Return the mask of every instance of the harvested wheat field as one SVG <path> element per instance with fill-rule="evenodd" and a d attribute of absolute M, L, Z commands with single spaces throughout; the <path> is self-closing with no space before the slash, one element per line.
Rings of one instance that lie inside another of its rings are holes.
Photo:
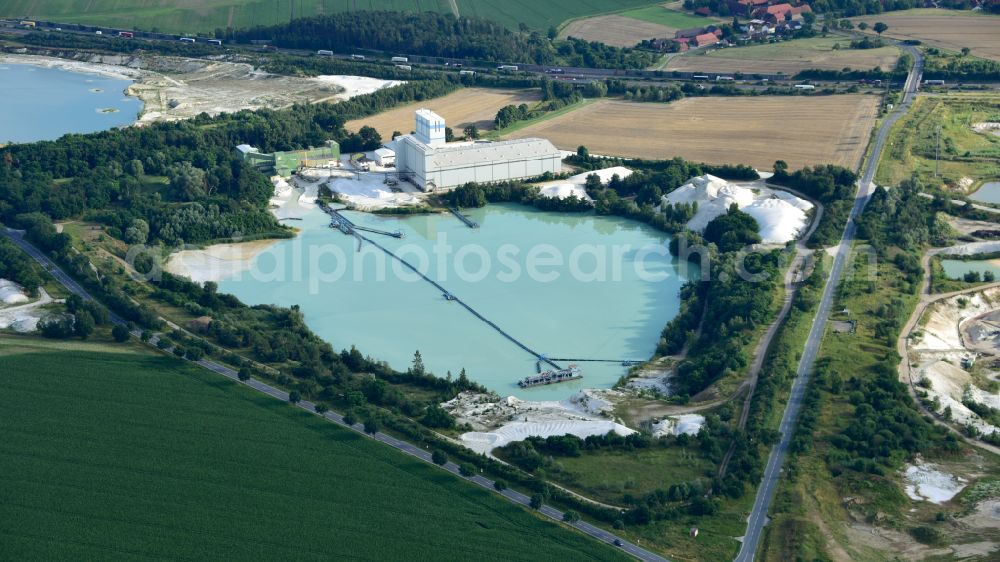
<path fill-rule="evenodd" d="M 889 26 L 884 36 L 899 39 L 916 39 L 930 45 L 958 52 L 964 47 L 970 48 L 974 56 L 996 60 L 1000 60 L 1000 16 L 964 11 L 937 9 L 918 9 L 852 18 L 853 23 L 866 22 L 871 26 L 878 22 L 883 22 Z"/>
<path fill-rule="evenodd" d="M 810 38 L 778 43 L 737 48 L 715 49 L 708 51 L 694 51 L 672 58 L 666 68 L 670 70 L 702 72 L 706 73 L 783 74 L 791 76 L 806 69 L 840 70 L 846 67 L 858 70 L 867 70 L 877 67 L 887 70 L 894 68 L 900 51 L 893 46 L 862 50 L 849 48 L 850 40 L 835 38 Z"/>
<path fill-rule="evenodd" d="M 677 29 L 663 25 L 618 15 L 604 15 L 574 21 L 565 27 L 561 34 L 562 37 L 572 37 L 589 41 L 598 41 L 609 45 L 621 47 L 634 47 L 644 39 L 663 38 L 673 37 Z"/>
<path fill-rule="evenodd" d="M 459 137 L 463 128 L 473 123 L 481 130 L 493 129 L 494 125 L 493 121 L 499 109 L 509 104 L 534 103 L 541 99 L 540 90 L 511 90 L 472 88 L 466 88 L 441 97 L 403 106 L 372 116 L 348 122 L 345 127 L 350 130 L 357 130 L 365 125 L 374 126 L 385 140 L 390 139 L 394 131 L 409 133 L 414 129 L 414 112 L 420 108 L 430 109 L 445 118 L 447 126 L 452 128 Z"/>
<path fill-rule="evenodd" d="M 572 150 L 583 144 L 594 154 L 660 159 L 678 156 L 694 161 L 716 164 L 748 164 L 761 169 L 771 169 L 775 160 L 783 159 L 793 168 L 828 163 L 858 169 L 876 119 L 878 97 L 866 95 L 838 95 L 809 97 L 721 97 L 687 98 L 670 104 L 629 102 L 614 100 L 603 100 L 517 131 L 512 138 L 546 137 L 561 149 Z"/>

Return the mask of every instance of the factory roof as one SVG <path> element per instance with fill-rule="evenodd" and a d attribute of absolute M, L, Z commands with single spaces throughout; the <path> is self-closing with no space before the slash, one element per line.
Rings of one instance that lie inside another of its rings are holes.
<path fill-rule="evenodd" d="M 465 142 L 449 143 L 443 146 L 429 146 L 407 134 L 406 140 L 423 152 L 432 156 L 431 166 L 438 169 L 462 167 L 495 162 L 514 161 L 542 157 L 561 157 L 560 151 L 546 139 L 534 138 L 516 139 L 493 142 Z"/>

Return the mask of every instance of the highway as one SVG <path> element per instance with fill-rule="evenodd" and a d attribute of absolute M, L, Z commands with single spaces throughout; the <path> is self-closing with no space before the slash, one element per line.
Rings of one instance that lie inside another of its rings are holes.
<path fill-rule="evenodd" d="M 445 71 L 473 70 L 479 72 L 496 72 L 501 64 L 517 67 L 516 74 L 530 74 L 548 77 L 552 79 L 587 82 L 598 80 L 615 79 L 659 85 L 676 82 L 691 82 L 696 75 L 705 76 L 702 80 L 713 84 L 721 73 L 715 72 L 576 67 L 452 58 L 366 50 L 361 50 L 366 58 L 360 61 L 355 60 L 352 54 L 336 53 L 327 57 L 357 62 L 392 64 L 390 58 L 396 55 L 406 57 L 408 65 L 420 65 L 423 69 Z M 64 33 L 92 36 L 100 30 L 104 39 L 114 39 L 122 31 L 133 32 L 136 39 L 165 42 L 177 42 L 181 36 L 171 34 L 135 31 L 110 27 L 36 20 L 37 28 L 33 29 L 18 28 L 16 20 L 0 20 L 0 27 L 7 25 L 3 32 L 9 34 L 25 34 L 37 30 L 57 31 Z M 791 82 L 806 82 L 820 86 L 830 86 L 849 83 L 854 84 L 856 80 L 814 80 L 794 81 L 792 76 L 782 73 L 753 73 L 742 80 L 730 81 L 728 77 L 724 83 L 734 85 L 739 89 L 762 90 L 772 85 L 789 86 Z M 267 51 L 264 46 L 227 41 L 223 47 L 250 50 L 257 52 L 270 52 L 301 56 L 318 56 L 315 50 L 285 48 L 277 48 Z M 208 38 L 199 37 L 196 44 L 204 46 Z M 747 83 L 767 80 L 756 85 Z M 729 78 L 735 73 L 725 73 Z"/>
<path fill-rule="evenodd" d="M 52 275 L 62 285 L 69 291 L 88 301 L 97 301 L 88 292 L 40 250 L 24 239 L 24 232 L 3 227 L 0 234 L 10 239 Z M 321 415 L 331 422 L 377 441 L 434 466 L 431 453 L 412 444 L 381 432 L 366 434 L 363 424 L 348 425 L 339 414 L 329 411 Z M 639 560 L 646 562 L 669 562 L 667 559 L 580 519 L 574 522 L 564 522 L 587 535 L 608 545 L 614 545 L 615 541 L 619 541 L 621 550 Z M 252 378 L 245 383 L 240 382 L 237 371 L 208 359 L 203 359 L 192 363 L 286 403 L 289 397 L 287 392 Z M 514 503 L 530 508 L 530 496 L 509 488 L 497 493 L 493 480 L 480 475 L 469 477 L 462 476 L 458 464 L 449 461 L 441 468 L 461 478 L 499 495 Z M 538 511 L 550 519 L 563 522 L 563 512 L 549 505 L 543 505 Z M 315 403 L 304 400 L 299 402 L 295 406 L 315 415 Z M 110 317 L 114 324 L 126 325 L 123 319 L 111 312 Z M 146 343 L 156 349 L 156 337 Z M 140 331 L 134 330 L 131 334 L 138 338 Z"/>
<path fill-rule="evenodd" d="M 767 515 L 773 500 L 805 393 L 830 313 L 836 289 L 839 285 L 856 232 L 856 221 L 863 211 L 874 191 L 873 179 L 889 133 L 894 123 L 908 110 L 919 85 L 923 66 L 923 57 L 913 46 L 900 45 L 914 57 L 914 63 L 904 85 L 902 102 L 883 121 L 878 131 L 872 151 L 859 182 L 857 194 L 834 259 L 830 274 L 825 285 L 816 315 L 813 320 L 779 428 L 781 436 L 779 443 L 772 449 L 748 519 L 748 526 L 735 562 L 749 562 L 753 561 L 768 519 Z"/>

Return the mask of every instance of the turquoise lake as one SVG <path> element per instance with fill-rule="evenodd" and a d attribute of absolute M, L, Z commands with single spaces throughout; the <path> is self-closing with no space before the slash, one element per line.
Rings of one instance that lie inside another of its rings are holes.
<path fill-rule="evenodd" d="M 975 201 L 987 203 L 1000 204 L 1000 181 L 995 181 L 993 182 L 986 182 L 975 192 L 970 195 L 969 198 Z"/>
<path fill-rule="evenodd" d="M 989 260 L 965 260 L 941 259 L 942 269 L 947 277 L 953 279 L 961 279 L 966 273 L 974 271 L 982 273 L 989 271 L 994 273 L 999 280 L 1000 278 L 1000 268 Z"/>
<path fill-rule="evenodd" d="M 88 133 L 129 125 L 135 121 L 142 109 L 142 103 L 136 98 L 126 96 L 124 92 L 131 81 L 105 77 L 95 74 L 74 72 L 25 64 L 0 64 L 0 133 L 0 143 L 54 140 L 67 133 Z"/>
<path fill-rule="evenodd" d="M 219 282 L 219 290 L 234 294 L 248 304 L 299 305 L 309 327 L 339 350 L 355 345 L 364 353 L 402 370 L 408 367 L 418 349 L 428 370 L 440 376 L 466 369 L 469 377 L 504 395 L 513 394 L 526 399 L 563 399 L 581 388 L 611 387 L 627 370 L 619 360 L 647 360 L 654 352 L 662 328 L 677 314 L 686 265 L 679 264 L 666 250 L 668 237 L 640 223 L 616 218 L 549 213 L 515 205 L 493 205 L 467 213 L 482 226 L 471 230 L 450 214 L 392 218 L 354 212 L 344 213 L 358 225 L 405 233 L 403 240 L 371 233 L 371 239 L 406 258 L 457 297 L 531 349 L 552 358 L 614 360 L 606 363 L 581 362 L 582 380 L 523 390 L 515 382 L 537 371 L 535 359 L 426 281 L 420 280 L 368 243 L 362 244 L 359 254 L 357 240 L 328 227 L 329 217 L 318 210 L 306 214 L 301 222 L 289 223 L 303 230 L 298 238 L 279 242 L 255 258 L 250 271 Z"/>

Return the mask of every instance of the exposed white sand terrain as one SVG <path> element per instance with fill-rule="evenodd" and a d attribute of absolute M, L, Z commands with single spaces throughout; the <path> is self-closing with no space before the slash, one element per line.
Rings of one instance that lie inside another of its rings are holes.
<path fill-rule="evenodd" d="M 697 414 L 683 414 L 676 416 L 669 416 L 653 424 L 652 431 L 653 435 L 657 437 L 671 435 L 675 436 L 683 434 L 694 436 L 698 434 L 705 421 L 704 416 Z"/>
<path fill-rule="evenodd" d="M 611 430 L 620 435 L 632 434 L 633 430 L 608 418 L 613 400 L 621 396 L 616 390 L 587 390 L 576 393 L 565 401 L 524 401 L 512 396 L 501 398 L 495 394 L 479 394 L 465 391 L 451 401 L 443 403 L 442 407 L 454 415 L 458 424 L 469 424 L 475 431 L 467 432 L 460 437 L 461 441 L 472 450 L 487 454 L 495 448 L 531 437 L 544 437 L 569 434 L 582 438 L 593 435 L 605 435 Z"/>
<path fill-rule="evenodd" d="M 55 301 L 43 288 L 39 289 L 40 298 L 33 302 L 19 285 L 8 280 L 0 279 L 0 294 L 8 297 L 0 300 L 0 329 L 9 329 L 19 333 L 28 333 L 36 331 L 38 322 L 48 314 L 41 307 Z"/>
<path fill-rule="evenodd" d="M 707 174 L 692 179 L 681 187 L 663 196 L 662 201 L 666 204 L 697 204 L 697 211 L 687 224 L 687 228 L 701 233 L 714 218 L 725 214 L 733 203 L 757 221 L 762 241 L 769 244 L 783 244 L 795 239 L 808 224 L 808 212 L 814 207 L 811 203 L 787 192 L 767 188 L 761 185 L 749 186 L 732 183 L 712 175 Z"/>
<path fill-rule="evenodd" d="M 939 504 L 949 501 L 963 489 L 967 483 L 964 479 L 942 471 L 936 465 L 919 462 L 914 465 L 907 465 L 903 475 L 905 483 L 904 490 L 911 499 L 918 501 L 926 501 Z"/>
<path fill-rule="evenodd" d="M 583 438 L 594 435 L 604 435 L 612 431 L 619 435 L 625 436 L 636 432 L 620 424 L 610 421 L 585 421 L 579 420 L 573 421 L 565 420 L 563 421 L 529 422 L 510 422 L 491 432 L 468 432 L 459 437 L 465 446 L 478 453 L 488 454 L 495 448 L 502 447 L 510 443 L 524 440 L 530 437 L 539 437 L 560 436 L 570 434 Z"/>
<path fill-rule="evenodd" d="M 0 306 L 11 306 L 16 304 L 27 303 L 30 299 L 21 286 L 11 281 L 0 278 Z"/>
<path fill-rule="evenodd" d="M 975 319 L 997 308 L 1000 298 L 1000 288 L 995 288 L 942 300 L 931 305 L 925 313 L 923 326 L 913 332 L 908 342 L 909 360 L 913 368 L 914 381 L 921 381 L 921 388 L 931 400 L 938 400 L 937 412 L 942 413 L 949 409 L 953 421 L 960 425 L 972 425 L 986 435 L 1000 430 L 977 415 L 962 402 L 969 400 L 993 407 L 1000 406 L 1000 397 L 976 386 L 976 382 L 969 370 L 969 363 L 975 361 L 981 354 L 969 348 L 970 343 L 963 332 L 976 323 Z"/>
<path fill-rule="evenodd" d="M 633 171 L 625 167 L 617 166 L 599 170 L 589 171 L 572 176 L 564 180 L 557 180 L 536 184 L 540 190 L 540 194 L 546 197 L 563 199 L 573 196 L 586 201 L 592 201 L 586 191 L 585 186 L 587 179 L 590 175 L 595 175 L 600 179 L 601 183 L 605 185 L 616 175 L 623 179 L 631 175 Z"/>

